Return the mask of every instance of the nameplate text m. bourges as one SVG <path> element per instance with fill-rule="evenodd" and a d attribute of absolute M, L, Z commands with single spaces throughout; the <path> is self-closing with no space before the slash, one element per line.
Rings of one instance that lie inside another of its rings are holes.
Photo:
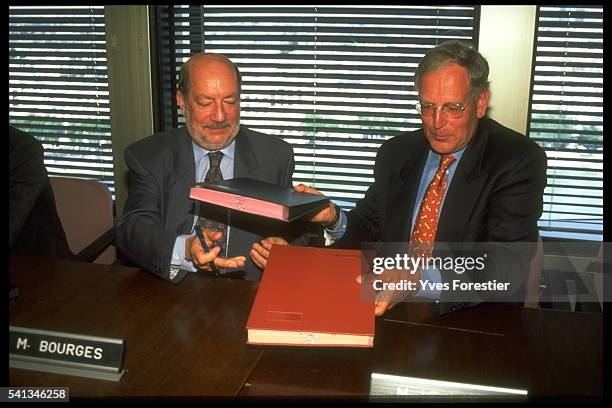
<path fill-rule="evenodd" d="M 119 380 L 123 372 L 123 365 L 124 343 L 123 339 L 110 338 L 79 334 L 52 331 L 29 328 L 10 326 L 9 341 L 9 366 L 11 367 L 93 378 L 115 381 Z"/>

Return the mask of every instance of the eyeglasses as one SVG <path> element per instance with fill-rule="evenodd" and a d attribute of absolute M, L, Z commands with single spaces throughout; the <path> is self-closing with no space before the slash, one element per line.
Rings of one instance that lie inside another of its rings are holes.
<path fill-rule="evenodd" d="M 416 102 L 416 109 L 419 114 L 426 117 L 433 116 L 436 110 L 440 110 L 447 117 L 453 119 L 458 119 L 462 117 L 463 113 L 466 108 L 469 100 L 464 103 L 460 104 L 454 103 L 446 103 L 442 106 L 438 106 L 432 103 L 426 103 Z"/>

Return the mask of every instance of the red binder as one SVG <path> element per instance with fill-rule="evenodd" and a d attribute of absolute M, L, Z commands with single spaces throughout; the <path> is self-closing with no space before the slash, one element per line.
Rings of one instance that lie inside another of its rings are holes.
<path fill-rule="evenodd" d="M 374 304 L 372 296 L 362 296 L 362 287 L 354 278 L 360 274 L 361 251 L 274 245 L 272 250 L 247 322 L 248 344 L 311 346 L 372 347 L 374 335 Z"/>

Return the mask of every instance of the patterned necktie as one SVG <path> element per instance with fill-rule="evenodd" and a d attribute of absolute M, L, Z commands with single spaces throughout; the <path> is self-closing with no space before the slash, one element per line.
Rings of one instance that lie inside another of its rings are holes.
<path fill-rule="evenodd" d="M 204 182 L 212 184 L 216 184 L 223 180 L 223 177 L 220 168 L 220 164 L 223 157 L 223 152 L 218 151 L 208 153 L 210 164 L 209 169 L 205 177 Z M 223 232 L 222 238 L 215 243 L 222 248 L 219 256 L 225 257 L 225 250 L 226 228 L 225 224 L 216 220 L 205 218 L 201 211 L 198 224 L 205 228 Z"/>
<path fill-rule="evenodd" d="M 451 154 L 441 155 L 439 167 L 428 187 L 422 200 L 412 233 L 411 240 L 411 256 L 430 257 L 433 251 L 433 244 L 435 240 L 439 213 L 442 201 L 446 188 L 446 176 L 447 170 L 455 159 Z"/>

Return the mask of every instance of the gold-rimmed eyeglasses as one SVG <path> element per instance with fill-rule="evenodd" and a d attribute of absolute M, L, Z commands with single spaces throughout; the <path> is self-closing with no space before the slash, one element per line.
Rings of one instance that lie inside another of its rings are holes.
<path fill-rule="evenodd" d="M 420 101 L 416 103 L 416 109 L 419 114 L 426 117 L 433 116 L 436 110 L 440 110 L 447 117 L 453 119 L 458 119 L 462 117 L 463 113 L 466 108 L 469 100 L 464 103 L 452 103 L 448 102 L 440 106 L 438 106 L 432 103 L 424 103 Z"/>

